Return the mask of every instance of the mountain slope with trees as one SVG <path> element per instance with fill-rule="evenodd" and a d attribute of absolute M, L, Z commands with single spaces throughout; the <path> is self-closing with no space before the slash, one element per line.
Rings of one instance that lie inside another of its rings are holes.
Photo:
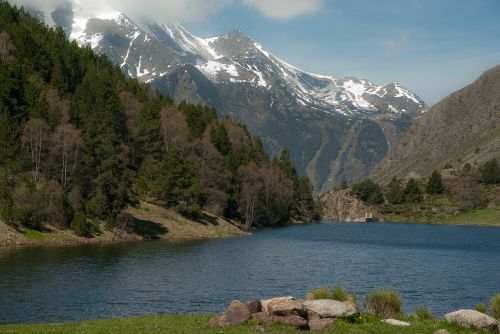
<path fill-rule="evenodd" d="M 215 110 L 205 106 L 182 103 L 176 106 L 172 100 L 134 79 L 126 78 L 119 67 L 114 65 L 104 56 L 95 54 L 89 47 L 81 48 L 74 42 L 69 42 L 62 28 L 49 28 L 22 10 L 12 7 L 6 2 L 0 2 L 0 146 L 0 219 L 16 228 L 40 229 L 47 224 L 63 229 L 73 229 L 78 235 L 91 236 L 95 230 L 95 221 L 105 222 L 111 230 L 122 223 L 125 208 L 140 202 L 154 203 L 193 219 L 204 220 L 207 213 L 240 221 L 248 225 L 282 225 L 293 221 L 310 222 L 318 218 L 309 179 L 298 176 L 291 164 L 286 150 L 271 160 L 264 150 L 260 139 L 250 134 L 245 127 L 228 118 L 218 119 Z"/>
<path fill-rule="evenodd" d="M 372 176 L 377 181 L 387 183 L 394 177 L 405 177 L 411 174 L 423 177 L 429 176 L 434 169 L 441 170 L 447 165 L 460 169 L 467 163 L 474 167 L 478 167 L 491 159 L 500 157 L 500 65 L 487 71 L 474 83 L 450 95 L 437 104 L 415 122 L 373 171 Z"/>
<path fill-rule="evenodd" d="M 356 182 L 368 176 L 375 166 L 395 143 L 399 137 L 428 107 L 419 97 L 395 82 L 379 85 L 364 79 L 314 74 L 292 66 L 264 49 L 259 43 L 238 29 L 208 38 L 199 38 L 177 23 L 147 20 L 132 13 L 122 12 L 108 3 L 98 7 L 97 13 L 89 14 L 85 2 L 70 0 L 61 5 L 57 2 L 52 3 L 54 8 L 46 8 L 30 2 L 27 7 L 49 23 L 64 27 L 70 39 L 82 46 L 89 45 L 97 52 L 106 55 L 128 75 L 150 84 L 161 92 L 172 97 L 176 104 L 183 100 L 215 107 L 220 116 L 228 116 L 246 125 L 251 132 L 260 136 L 267 152 L 274 156 L 285 147 L 289 149 L 291 159 L 299 174 L 308 176 L 317 192 L 328 190 L 344 181 Z"/>

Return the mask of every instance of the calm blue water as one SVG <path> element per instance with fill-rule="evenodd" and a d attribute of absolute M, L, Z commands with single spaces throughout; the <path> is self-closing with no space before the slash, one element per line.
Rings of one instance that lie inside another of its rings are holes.
<path fill-rule="evenodd" d="M 375 288 L 395 288 L 403 294 L 405 311 L 411 312 L 419 305 L 430 307 L 437 316 L 459 308 L 472 307 L 478 303 L 487 303 L 493 294 L 500 291 L 500 228 L 388 224 L 324 223 L 316 225 L 260 230 L 250 237 L 179 243 L 161 241 L 103 245 L 90 245 L 54 248 L 44 247 L 22 249 L 0 250 L 0 323 L 55 322 L 149 314 L 220 312 L 233 299 L 249 299 L 283 295 L 305 296 L 307 291 L 317 286 L 341 284 L 356 293 L 360 299 L 368 291 Z"/>

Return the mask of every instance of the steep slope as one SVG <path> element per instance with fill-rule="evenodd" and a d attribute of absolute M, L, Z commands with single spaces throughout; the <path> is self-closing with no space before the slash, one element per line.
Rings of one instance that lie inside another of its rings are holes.
<path fill-rule="evenodd" d="M 472 84 L 448 96 L 432 108 L 412 125 L 408 132 L 404 134 L 398 144 L 391 149 L 389 155 L 374 169 L 373 176 L 376 180 L 386 182 L 394 176 L 403 177 L 413 172 L 425 177 L 435 169 L 440 169 L 448 164 L 458 168 L 468 162 L 472 165 L 481 164 L 488 159 L 500 157 L 500 65 L 486 72 Z"/>
<path fill-rule="evenodd" d="M 179 24 L 169 23 L 156 23 L 137 21 L 107 6 L 90 13 L 80 1 L 75 0 L 55 9 L 58 15 L 54 12 L 44 15 L 56 24 L 66 24 L 71 18 L 72 22 L 70 37 L 81 45 L 89 44 L 95 51 L 108 55 L 128 75 L 149 83 L 164 93 L 170 95 L 178 103 L 183 100 L 214 106 L 220 115 L 228 115 L 246 124 L 250 131 L 262 137 L 267 151 L 273 154 L 286 147 L 291 151 L 294 164 L 301 174 L 307 174 L 312 180 L 317 191 L 323 191 L 343 181 L 355 181 L 368 175 L 374 166 L 386 154 L 388 149 L 413 120 L 426 110 L 425 102 L 395 82 L 380 86 L 367 81 L 349 77 L 345 78 L 309 73 L 290 65 L 263 49 L 261 45 L 238 30 L 210 38 L 195 37 Z"/>

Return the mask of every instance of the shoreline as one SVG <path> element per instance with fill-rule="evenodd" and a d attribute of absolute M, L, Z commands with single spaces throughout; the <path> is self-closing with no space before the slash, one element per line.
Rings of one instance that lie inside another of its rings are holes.
<path fill-rule="evenodd" d="M 222 233 L 220 229 L 212 233 L 202 232 L 204 233 L 176 234 L 167 234 L 161 237 L 148 239 L 135 234 L 130 234 L 120 235 L 112 231 L 106 231 L 96 237 L 90 238 L 78 237 L 68 230 L 58 230 L 53 228 L 45 232 L 34 231 L 34 233 L 48 236 L 41 239 L 30 239 L 26 237 L 26 233 L 19 232 L 0 221 L 0 232 L 4 232 L 6 228 L 10 230 L 11 234 L 17 234 L 15 239 L 2 238 L 4 233 L 0 237 L 0 250 L 30 247 L 65 247 L 89 245 L 102 245 L 132 242 L 157 241 L 184 242 L 189 242 L 238 237 L 243 237 L 252 235 L 256 228 L 247 230 L 235 223 L 224 220 L 225 226 L 233 226 Z M 451 226 L 468 227 L 483 227 L 500 228 L 500 224 L 452 222 L 397 221 L 390 220 L 369 222 L 341 221 L 337 219 L 325 218 L 317 223 L 321 223 L 335 222 L 345 224 L 375 224 L 379 223 L 413 225 Z M 286 227 L 300 225 L 300 223 L 291 223 L 282 227 Z M 199 224 L 206 227 L 202 223 L 190 221 L 195 224 Z"/>
<path fill-rule="evenodd" d="M 172 211 L 147 203 L 142 203 L 136 208 L 128 208 L 127 212 L 133 217 L 133 225 L 123 229 L 115 228 L 109 231 L 102 222 L 98 224 L 99 234 L 91 238 L 79 237 L 69 229 L 61 230 L 47 225 L 45 231 L 37 231 L 28 229 L 20 231 L 0 221 L 0 249 L 47 246 L 49 247 L 109 244 L 118 243 L 161 240 L 174 242 L 191 241 L 199 241 L 211 239 L 249 236 L 253 230 L 246 230 L 243 225 L 214 216 L 209 216 L 210 221 L 196 221 L 188 219 Z"/>
<path fill-rule="evenodd" d="M 451 226 L 472 227 L 485 227 L 500 228 L 500 221 L 498 224 L 484 223 L 476 223 L 454 222 L 435 222 L 413 221 L 387 220 L 370 222 L 342 221 L 335 218 L 325 218 L 320 222 L 336 222 L 348 224 L 353 224 L 351 223 L 360 224 L 374 224 L 383 223 L 394 224 L 417 225 L 421 225 L 444 226 Z"/>

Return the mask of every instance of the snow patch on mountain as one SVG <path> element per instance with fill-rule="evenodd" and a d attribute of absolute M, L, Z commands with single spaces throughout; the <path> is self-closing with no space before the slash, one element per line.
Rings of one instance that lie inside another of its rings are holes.
<path fill-rule="evenodd" d="M 195 66 L 208 76 L 211 80 L 217 81 L 220 73 L 224 72 L 228 74 L 233 77 L 238 77 L 239 73 L 235 65 L 233 64 L 225 64 L 220 62 L 214 61 L 206 61 L 208 62 L 201 64 Z"/>

